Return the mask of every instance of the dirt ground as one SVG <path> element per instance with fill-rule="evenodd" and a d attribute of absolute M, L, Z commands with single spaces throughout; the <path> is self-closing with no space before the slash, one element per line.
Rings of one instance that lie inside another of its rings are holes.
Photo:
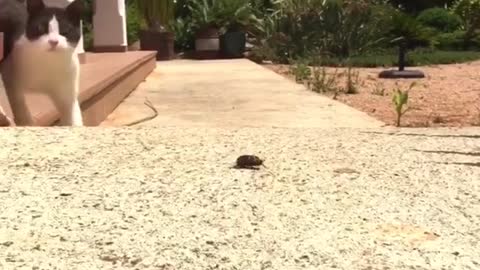
<path fill-rule="evenodd" d="M 416 68 L 425 72 L 426 78 L 415 80 L 402 80 L 378 79 L 378 73 L 384 69 L 378 68 L 366 68 L 354 69 L 359 72 L 358 89 L 358 94 L 338 94 L 336 99 L 361 111 L 365 112 L 389 125 L 395 125 L 396 115 L 392 101 L 392 95 L 396 88 L 406 90 L 415 81 L 416 85 L 409 93 L 409 111 L 402 117 L 402 127 L 453 127 L 480 126 L 480 60 L 472 63 L 431 66 Z M 265 67 L 290 78 L 295 79 L 289 72 L 289 67 L 285 65 L 278 65 L 266 64 Z M 338 75 L 338 87 L 343 87 L 345 83 L 345 76 Z M 331 74 L 335 73 L 335 68 L 330 68 L 326 71 Z M 338 69 L 336 74 L 343 74 L 346 69 Z M 325 94 L 333 98 L 335 94 Z"/>

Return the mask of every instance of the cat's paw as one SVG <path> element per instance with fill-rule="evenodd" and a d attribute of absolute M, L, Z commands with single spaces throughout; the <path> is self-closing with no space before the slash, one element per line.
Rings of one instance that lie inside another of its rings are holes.
<path fill-rule="evenodd" d="M 80 127 L 84 126 L 83 121 L 81 120 L 77 120 L 79 121 L 74 121 L 72 124 L 72 126 L 76 127 Z"/>
<path fill-rule="evenodd" d="M 79 127 L 84 125 L 83 121 L 83 117 L 80 106 L 79 106 L 78 102 L 75 102 L 72 107 L 70 107 L 68 111 L 66 111 L 62 114 L 63 116 L 60 122 L 62 126 L 68 126 Z"/>
<path fill-rule="evenodd" d="M 65 117 L 60 119 L 59 124 L 61 126 L 79 127 L 84 126 L 82 117 Z"/>
<path fill-rule="evenodd" d="M 71 126 L 79 127 L 84 126 L 82 113 L 81 112 L 79 107 L 74 114 L 71 121 Z"/>
<path fill-rule="evenodd" d="M 1 106 L 0 109 L 0 127 L 8 127 L 13 125 L 13 123 L 14 123 L 12 119 L 11 119 L 5 114 L 1 111 Z"/>
<path fill-rule="evenodd" d="M 83 121 L 84 120 L 80 117 L 81 118 L 75 118 L 70 120 L 67 125 L 69 126 L 76 127 L 80 127 L 84 126 Z"/>

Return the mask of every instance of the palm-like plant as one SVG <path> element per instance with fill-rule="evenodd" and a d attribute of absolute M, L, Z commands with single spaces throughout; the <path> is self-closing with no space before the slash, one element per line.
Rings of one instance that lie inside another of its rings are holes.
<path fill-rule="evenodd" d="M 392 25 L 390 30 L 391 42 L 399 47 L 399 70 L 402 71 L 405 69 L 406 61 L 406 54 L 408 49 L 412 49 L 419 46 L 428 46 L 433 44 L 428 29 L 419 22 L 414 18 L 402 12 L 399 12 L 393 16 Z"/>
<path fill-rule="evenodd" d="M 218 9 L 218 5 L 216 5 L 217 0 L 198 0 L 196 1 L 192 1 L 188 4 L 191 14 L 192 19 L 192 23 L 197 29 L 195 30 L 202 29 L 212 27 L 219 27 L 220 14 L 220 10 Z"/>
<path fill-rule="evenodd" d="M 236 31 L 241 28 L 245 28 L 255 24 L 259 21 L 257 17 L 253 11 L 252 5 L 248 1 L 228 0 L 217 0 L 218 2 L 219 8 L 221 11 L 220 15 L 222 24 L 226 31 L 231 30 Z"/>
<path fill-rule="evenodd" d="M 146 25 L 146 27 L 140 31 L 140 46 L 142 50 L 157 51 L 157 60 L 168 60 L 174 57 L 174 39 L 175 34 L 170 30 L 175 16 L 175 0 L 133 0 L 137 6 L 139 12 L 143 18 L 142 24 Z"/>
<path fill-rule="evenodd" d="M 247 1 L 231 0 L 198 0 L 196 1 L 191 1 L 189 5 L 194 23 L 198 28 L 213 27 L 219 28 L 223 32 L 232 29 L 236 29 L 248 26 L 257 21 L 257 19 L 253 12 L 251 4 Z"/>
<path fill-rule="evenodd" d="M 165 31 L 169 27 L 170 23 L 174 18 L 175 12 L 175 0 L 137 0 L 137 4 L 140 12 L 143 14 L 145 22 L 150 30 L 161 31 Z"/>
<path fill-rule="evenodd" d="M 428 46 L 432 41 L 428 29 L 419 22 L 414 18 L 404 13 L 399 12 L 393 16 L 392 25 L 391 24 L 390 34 L 392 38 L 392 43 L 405 46 L 407 48 L 413 48 L 417 46 Z"/>

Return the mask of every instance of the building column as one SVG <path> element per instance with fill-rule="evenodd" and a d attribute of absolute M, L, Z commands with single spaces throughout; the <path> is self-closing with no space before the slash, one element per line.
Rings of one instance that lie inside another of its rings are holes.
<path fill-rule="evenodd" d="M 94 38 L 93 50 L 96 52 L 123 52 L 127 51 L 127 39 L 126 16 L 125 0 L 95 0 L 94 3 L 93 30 Z"/>
<path fill-rule="evenodd" d="M 86 56 L 84 48 L 84 42 L 83 25 L 83 21 L 81 21 L 80 24 L 80 33 L 81 33 L 79 42 L 76 49 L 76 53 L 78 54 L 81 65 L 82 64 L 86 63 Z"/>

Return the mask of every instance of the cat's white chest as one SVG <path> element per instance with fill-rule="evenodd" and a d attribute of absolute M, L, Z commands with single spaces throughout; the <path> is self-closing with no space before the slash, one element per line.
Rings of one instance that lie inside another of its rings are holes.
<path fill-rule="evenodd" d="M 45 50 L 38 41 L 30 41 L 23 36 L 15 44 L 11 57 L 11 63 L 15 69 L 15 79 L 21 81 L 26 90 L 43 92 L 52 91 L 59 86 L 72 83 L 71 81 L 76 79 L 79 67 L 78 59 L 74 59 L 74 55 L 68 53 L 49 51 Z"/>
<path fill-rule="evenodd" d="M 83 0 L 73 0 L 64 8 L 46 6 L 42 0 L 30 0 L 24 5 L 16 0 L 0 0 L 0 21 L 8 23 L 12 27 L 7 27 L 7 37 L 9 33 L 16 39 L 11 50 L 0 66 L 0 70 L 15 118 L 16 124 L 20 126 L 35 124 L 35 115 L 30 113 L 31 104 L 35 104 L 37 95 L 32 95 L 28 92 L 39 92 L 44 96 L 48 96 L 60 115 L 60 125 L 79 126 L 83 125 L 82 114 L 78 98 L 80 65 L 75 49 L 79 41 L 81 16 L 83 11 Z M 19 39 L 15 33 L 25 33 Z"/>

